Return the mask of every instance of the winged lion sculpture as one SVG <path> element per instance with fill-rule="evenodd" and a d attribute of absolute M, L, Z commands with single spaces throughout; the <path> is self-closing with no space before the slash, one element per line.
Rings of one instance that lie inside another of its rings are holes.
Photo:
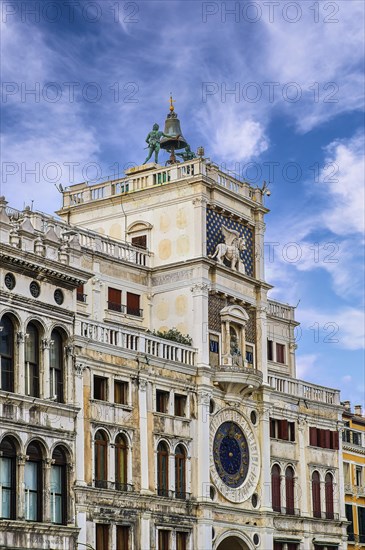
<path fill-rule="evenodd" d="M 226 243 L 219 243 L 216 247 L 214 254 L 209 256 L 211 259 L 217 258 L 217 263 L 223 265 L 224 263 L 224 259 L 228 260 L 232 269 L 239 271 L 239 264 L 242 263 L 240 259 L 240 251 L 246 250 L 246 241 L 244 237 L 241 237 L 238 231 L 232 230 L 222 225 L 221 230 L 225 239 Z M 244 268 L 242 264 L 242 270 Z"/>

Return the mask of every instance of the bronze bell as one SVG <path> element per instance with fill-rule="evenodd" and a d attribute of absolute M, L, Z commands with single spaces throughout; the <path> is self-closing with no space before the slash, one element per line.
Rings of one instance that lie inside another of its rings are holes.
<path fill-rule="evenodd" d="M 167 151 L 172 153 L 176 150 L 178 150 L 186 148 L 188 144 L 182 134 L 180 126 L 180 122 L 174 110 L 173 101 L 171 96 L 170 99 L 170 112 L 167 116 L 165 121 L 164 134 L 166 135 L 161 138 L 160 143 L 161 148 Z"/>

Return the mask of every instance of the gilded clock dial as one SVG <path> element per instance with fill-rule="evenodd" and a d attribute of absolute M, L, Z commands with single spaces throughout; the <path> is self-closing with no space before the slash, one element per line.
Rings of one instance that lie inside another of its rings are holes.
<path fill-rule="evenodd" d="M 236 488 L 242 485 L 247 475 L 249 466 L 249 451 L 247 441 L 241 428 L 235 422 L 225 422 L 219 426 L 215 435 L 213 445 L 213 456 L 216 469 L 220 477 L 225 484 L 232 488 Z"/>

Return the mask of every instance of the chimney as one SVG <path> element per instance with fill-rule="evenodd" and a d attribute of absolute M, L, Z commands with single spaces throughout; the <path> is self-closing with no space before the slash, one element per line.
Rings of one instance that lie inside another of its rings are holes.
<path fill-rule="evenodd" d="M 355 415 L 360 416 L 361 418 L 362 414 L 362 405 L 355 405 L 354 407 Z"/>
<path fill-rule="evenodd" d="M 349 401 L 343 401 L 342 403 L 344 407 L 346 412 L 351 412 L 351 402 Z"/>

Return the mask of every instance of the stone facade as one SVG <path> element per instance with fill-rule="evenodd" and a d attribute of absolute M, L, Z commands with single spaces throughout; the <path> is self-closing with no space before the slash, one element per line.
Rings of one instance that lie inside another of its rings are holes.
<path fill-rule="evenodd" d="M 0 437 L 5 459 L 17 460 L 12 481 L 17 486 L 16 501 L 5 513 L 0 528 L 9 547 L 115 550 L 255 550 L 305 550 L 345 549 L 347 545 L 342 466 L 341 408 L 338 391 L 296 380 L 294 308 L 266 298 L 270 285 L 265 282 L 263 257 L 265 208 L 260 191 L 232 178 L 204 160 L 198 159 L 166 168 L 151 164 L 129 170 L 125 178 L 91 186 L 81 184 L 65 189 L 59 220 L 27 210 L 18 213 L 1 203 L 2 266 L 0 283 L 1 317 L 5 333 L 14 328 L 14 387 L 0 393 L 2 412 Z M 31 338 L 29 322 L 39 329 L 39 393 L 26 390 L 27 363 L 24 340 Z M 27 462 L 39 464 L 39 518 L 25 521 L 24 504 L 31 491 L 29 480 L 24 484 L 24 466 Z M 54 352 L 58 335 L 62 338 L 62 386 L 54 387 Z M 62 493 L 51 487 L 56 465 L 64 468 Z M 33 440 L 42 451 L 38 461 L 26 452 Z M 37 281 L 41 294 L 33 297 L 28 285 Z M 61 445 L 64 463 L 53 452 Z M 171 341 L 161 335 L 174 328 Z M 57 516 L 56 496 L 64 513 Z M 224 234 L 233 236 L 231 242 L 224 241 Z"/>

